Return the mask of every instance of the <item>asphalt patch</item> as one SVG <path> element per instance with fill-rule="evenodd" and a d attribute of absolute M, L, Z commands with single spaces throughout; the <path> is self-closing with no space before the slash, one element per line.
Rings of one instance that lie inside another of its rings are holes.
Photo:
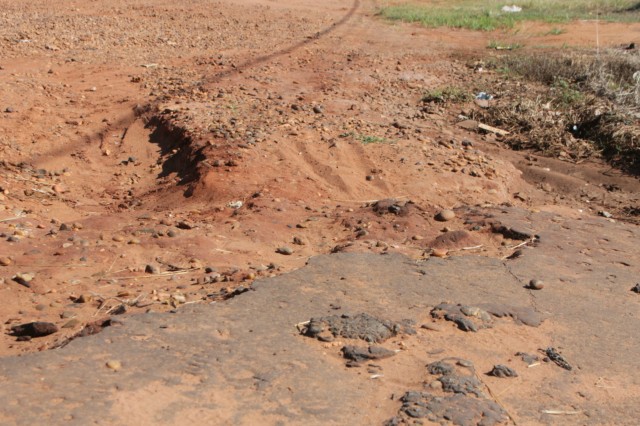
<path fill-rule="evenodd" d="M 441 303 L 431 310 L 431 317 L 438 319 L 444 319 L 455 323 L 461 331 L 476 332 L 480 329 L 492 327 L 492 319 L 489 313 L 477 307 L 458 304 Z"/>
<path fill-rule="evenodd" d="M 342 351 L 344 358 L 359 363 L 365 361 L 387 358 L 394 356 L 397 353 L 393 351 L 380 346 L 359 347 L 351 345 L 347 345 L 342 348 Z"/>
<path fill-rule="evenodd" d="M 398 323 L 389 320 L 377 318 L 366 313 L 360 313 L 355 315 L 344 314 L 340 316 L 336 315 L 318 318 L 312 318 L 307 325 L 302 331 L 304 335 L 316 338 L 322 341 L 330 341 L 334 338 L 339 336 L 344 338 L 364 340 L 369 343 L 380 343 L 399 334 L 416 334 L 412 320 L 404 320 Z"/>
<path fill-rule="evenodd" d="M 401 399 L 402 405 L 396 416 L 385 422 L 385 426 L 394 426 L 402 424 L 411 424 L 422 421 L 417 419 L 425 419 L 431 422 L 438 423 L 449 422 L 455 425 L 466 426 L 491 426 L 507 423 L 508 415 L 497 403 L 486 396 L 483 383 L 478 379 L 473 365 L 469 361 L 453 358 L 447 358 L 427 365 L 427 370 L 431 375 L 439 376 L 438 381 L 442 382 L 442 392 L 416 391 L 407 391 Z"/>
<path fill-rule="evenodd" d="M 516 324 L 522 324 L 534 327 L 538 327 L 544 321 L 544 317 L 533 309 L 529 307 L 517 307 L 494 303 L 490 304 L 483 304 L 476 306 L 446 303 L 440 303 L 431 310 L 431 317 L 437 319 L 442 319 L 453 322 L 457 325 L 460 330 L 465 331 L 475 332 L 485 328 L 491 328 L 493 324 L 493 317 L 501 318 L 508 317 L 512 318 Z"/>
<path fill-rule="evenodd" d="M 517 372 L 513 369 L 507 366 L 499 364 L 494 366 L 491 371 L 487 373 L 488 375 L 500 378 L 503 378 L 518 377 L 518 376 Z"/>

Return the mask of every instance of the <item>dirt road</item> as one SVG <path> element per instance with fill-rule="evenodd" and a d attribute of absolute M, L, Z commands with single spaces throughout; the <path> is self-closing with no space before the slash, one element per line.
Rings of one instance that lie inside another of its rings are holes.
<path fill-rule="evenodd" d="M 471 132 L 454 124 L 463 111 L 445 108 L 425 112 L 420 102 L 426 91 L 460 80 L 474 79 L 475 70 L 467 65 L 495 35 L 391 24 L 378 19 L 375 2 L 243 1 L 61 1 L 54 5 L 0 0 L 0 285 L 4 333 L 0 338 L 0 355 L 10 356 L 61 347 L 77 336 L 98 332 L 109 318 L 219 303 L 248 289 L 255 279 L 278 276 L 302 267 L 312 256 L 342 252 L 402 254 L 416 261 L 434 257 L 483 257 L 502 260 L 535 242 L 486 223 L 469 223 L 468 208 L 516 207 L 542 216 L 546 220 L 589 221 L 600 212 L 635 236 L 634 219 L 621 213 L 638 204 L 639 181 L 596 162 L 577 165 L 504 149 L 495 135 Z M 518 36 L 560 46 L 568 40 L 588 44 L 590 28 L 582 22 L 563 35 L 543 38 L 538 24 L 525 25 Z M 625 42 L 639 30 L 636 24 L 603 24 L 600 36 L 604 45 Z M 35 321 L 53 323 L 57 331 L 44 337 L 16 339 L 12 327 Z M 637 254 L 628 251 L 617 261 L 637 271 Z M 444 209 L 454 211 L 453 217 L 441 222 L 436 216 Z M 609 238 L 598 229 L 594 240 Z M 375 419 L 392 417 L 382 411 Z M 584 240 L 584 251 L 595 249 Z"/>

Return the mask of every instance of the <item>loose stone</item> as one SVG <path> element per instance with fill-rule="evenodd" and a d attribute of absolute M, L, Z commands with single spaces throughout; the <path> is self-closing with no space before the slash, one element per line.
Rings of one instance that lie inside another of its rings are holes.
<path fill-rule="evenodd" d="M 80 324 L 80 322 L 78 319 L 74 318 L 73 318 L 67 322 L 63 325 L 62 324 L 62 328 L 73 328 Z"/>
<path fill-rule="evenodd" d="M 13 335 L 18 337 L 22 337 L 26 336 L 31 338 L 40 337 L 46 336 L 54 333 L 58 331 L 57 325 L 47 322 L 32 322 L 14 326 L 11 329 Z"/>
<path fill-rule="evenodd" d="M 26 287 L 31 287 L 31 282 L 34 278 L 34 274 L 26 273 L 18 273 L 12 277 L 13 280 L 19 284 L 20 284 Z"/>
<path fill-rule="evenodd" d="M 110 369 L 114 371 L 117 371 L 121 369 L 122 367 L 122 365 L 120 361 L 116 360 L 109 360 L 111 361 L 107 361 L 106 366 Z"/>
<path fill-rule="evenodd" d="M 491 371 L 487 374 L 499 378 L 518 377 L 518 375 L 516 371 L 504 365 L 495 365 Z"/>
<path fill-rule="evenodd" d="M 285 246 L 277 248 L 276 252 L 280 254 L 287 255 L 291 255 L 295 252 L 290 247 Z"/>
<path fill-rule="evenodd" d="M 544 282 L 541 280 L 536 279 L 532 279 L 529 283 L 528 288 L 534 290 L 541 290 L 543 287 L 544 289 Z"/>
<path fill-rule="evenodd" d="M 448 210 L 443 210 L 438 213 L 435 217 L 436 220 L 441 221 L 449 221 L 455 218 L 456 216 L 454 210 L 450 210 L 446 209 Z"/>
<path fill-rule="evenodd" d="M 145 268 L 145 272 L 151 274 L 158 274 L 160 271 L 158 266 L 150 264 L 147 264 Z"/>
<path fill-rule="evenodd" d="M 447 256 L 448 252 L 448 250 L 446 249 L 442 249 L 438 248 L 432 250 L 431 255 L 436 257 L 443 258 Z"/>

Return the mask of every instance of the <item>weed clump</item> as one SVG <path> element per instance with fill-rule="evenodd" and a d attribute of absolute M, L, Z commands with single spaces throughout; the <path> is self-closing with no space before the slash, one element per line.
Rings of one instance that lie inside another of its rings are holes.
<path fill-rule="evenodd" d="M 446 86 L 434 89 L 428 92 L 423 96 L 422 101 L 424 103 L 437 103 L 441 104 L 448 103 L 461 103 L 470 100 L 470 94 L 460 87 L 454 86 Z"/>
<path fill-rule="evenodd" d="M 581 52 L 540 55 L 521 55 L 498 58 L 490 65 L 503 73 L 504 79 L 496 89 L 501 100 L 493 107 L 476 113 L 476 118 L 510 131 L 510 135 L 504 140 L 515 149 L 535 149 L 554 156 L 578 159 L 601 155 L 610 162 L 630 172 L 640 175 L 640 56 L 629 51 L 609 50 L 596 54 L 592 52 Z M 530 96 L 522 97 L 523 83 Z"/>

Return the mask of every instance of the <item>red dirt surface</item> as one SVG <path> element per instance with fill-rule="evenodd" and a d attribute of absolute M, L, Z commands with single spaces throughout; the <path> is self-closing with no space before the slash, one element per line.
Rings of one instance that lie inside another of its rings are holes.
<path fill-rule="evenodd" d="M 454 125 L 459 112 L 455 107 L 427 114 L 420 111 L 419 100 L 429 90 L 455 80 L 475 78 L 463 59 L 480 56 L 490 40 L 528 39 L 527 46 L 593 45 L 593 23 L 582 22 L 566 26 L 566 34 L 545 37 L 546 26 L 526 23 L 516 35 L 429 29 L 379 21 L 374 2 L 244 1 L 58 1 L 53 4 L 0 0 L 0 295 L 0 314 L 5 332 L 0 337 L 0 356 L 51 348 L 78 333 L 86 325 L 110 316 L 122 304 L 127 313 L 169 310 L 180 304 L 218 301 L 258 277 L 279 274 L 300 267 L 312 256 L 333 251 L 401 252 L 417 259 L 435 254 L 507 257 L 516 243 L 490 232 L 463 233 L 435 240 L 447 232 L 467 229 L 457 217 L 444 224 L 433 219 L 437 211 L 471 205 L 511 205 L 578 218 L 606 209 L 619 219 L 624 208 L 638 205 L 639 182 L 597 162 L 578 165 L 505 150 L 494 135 L 471 132 Z M 13 325 L 34 321 L 51 321 L 61 329 L 50 336 L 19 343 L 8 333 Z M 632 42 L 640 30 L 639 24 L 600 24 L 600 43 L 606 47 Z M 375 210 L 374 203 L 392 197 L 401 209 L 398 214 Z M 18 273 L 33 275 L 28 288 L 12 279 Z M 614 184 L 619 190 L 612 192 L 602 186 Z M 276 252 L 286 246 L 291 255 Z"/>

